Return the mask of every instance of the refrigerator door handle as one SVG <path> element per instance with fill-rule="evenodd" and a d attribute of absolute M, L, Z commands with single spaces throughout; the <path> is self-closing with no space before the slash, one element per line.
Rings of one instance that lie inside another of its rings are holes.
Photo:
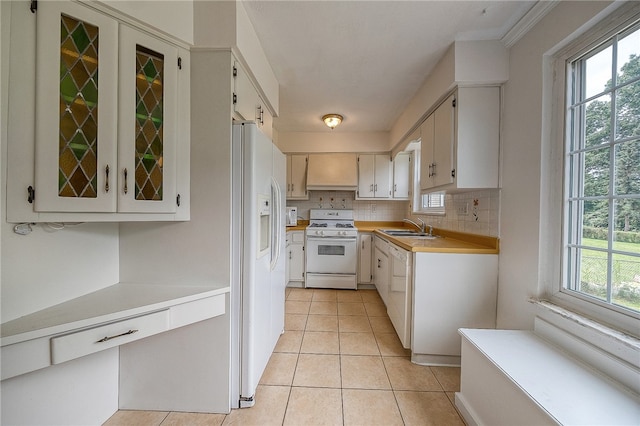
<path fill-rule="evenodd" d="M 272 243 L 271 270 L 274 270 L 279 260 L 280 254 L 280 232 L 279 230 L 281 219 L 282 200 L 281 189 L 277 181 L 272 176 L 272 192 L 274 200 L 274 207 L 272 226 L 273 226 L 272 233 Z"/>

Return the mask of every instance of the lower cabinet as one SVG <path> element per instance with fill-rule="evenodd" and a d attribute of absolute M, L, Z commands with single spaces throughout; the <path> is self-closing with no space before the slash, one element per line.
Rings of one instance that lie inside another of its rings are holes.
<path fill-rule="evenodd" d="M 373 281 L 372 260 L 373 236 L 371 233 L 362 233 L 358 232 L 358 283 L 363 284 L 371 284 Z"/>
<path fill-rule="evenodd" d="M 374 255 L 373 259 L 374 281 L 377 291 L 387 307 L 389 304 L 388 296 L 389 294 L 389 287 L 390 273 L 388 253 L 389 247 L 389 243 L 383 239 L 376 236 L 374 239 Z"/>
<path fill-rule="evenodd" d="M 496 328 L 497 272 L 498 255 L 486 254 L 468 254 L 422 253 L 414 253 L 413 324 L 411 340 L 412 360 L 419 363 L 447 365 L 460 365 L 461 339 L 458 328 Z"/>
<path fill-rule="evenodd" d="M 288 281 L 290 284 L 292 281 L 295 287 L 299 283 L 304 283 L 305 279 L 305 267 L 304 260 L 305 262 L 304 249 L 304 231 L 291 231 L 287 233 L 287 261 Z"/>

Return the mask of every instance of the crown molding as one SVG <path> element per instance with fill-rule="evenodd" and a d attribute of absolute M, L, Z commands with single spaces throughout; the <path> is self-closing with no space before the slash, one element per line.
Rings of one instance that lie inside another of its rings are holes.
<path fill-rule="evenodd" d="M 508 49 L 519 40 L 551 10 L 558 4 L 560 0 L 545 0 L 543 1 L 537 1 L 531 9 L 509 30 L 501 40 Z"/>

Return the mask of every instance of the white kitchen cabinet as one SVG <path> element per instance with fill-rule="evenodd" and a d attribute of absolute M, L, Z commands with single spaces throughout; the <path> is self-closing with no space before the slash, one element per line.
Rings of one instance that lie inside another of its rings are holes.
<path fill-rule="evenodd" d="M 272 137 L 272 122 L 273 118 L 265 103 L 259 94 L 247 73 L 238 61 L 234 61 L 233 70 L 234 85 L 233 100 L 234 111 L 239 115 L 241 119 L 249 121 L 255 121 L 260 129 L 271 139 Z"/>
<path fill-rule="evenodd" d="M 372 260 L 373 250 L 372 252 L 373 244 L 373 235 L 370 233 L 358 232 L 358 242 L 359 246 L 358 253 L 358 283 L 365 284 L 371 284 L 373 281 Z"/>
<path fill-rule="evenodd" d="M 388 252 L 389 248 L 389 243 L 380 237 L 374 236 L 374 255 L 373 259 L 374 281 L 375 286 L 379 294 L 386 306 L 388 306 L 389 300 L 388 296 L 389 292 L 390 268 Z"/>
<path fill-rule="evenodd" d="M 414 255 L 413 304 L 413 326 L 411 338 L 412 360 L 419 363 L 447 365 L 459 365 L 460 359 L 461 338 L 457 330 L 461 328 L 495 328 L 496 316 L 498 256 L 489 254 L 427 253 L 417 251 Z"/>
<path fill-rule="evenodd" d="M 182 62 L 189 60 L 188 51 L 76 2 L 41 2 L 37 10 L 36 89 L 35 184 L 28 189 L 34 212 L 42 213 L 41 220 L 119 220 L 117 216 L 93 215 L 89 213 L 179 213 L 181 199 L 188 201 L 188 194 L 179 194 L 178 189 L 188 188 L 189 166 L 182 160 L 189 151 L 189 131 L 177 136 L 183 120 L 189 120 L 189 69 L 182 70 Z M 73 218 L 55 213 L 87 213 Z M 137 220 L 156 220 L 153 215 L 141 215 Z"/>
<path fill-rule="evenodd" d="M 391 196 L 391 188 L 392 166 L 389 155 L 383 154 L 360 154 L 358 157 L 358 184 L 357 199 L 389 199 Z"/>
<path fill-rule="evenodd" d="M 499 182 L 500 89 L 496 87 L 461 87 L 444 101 L 421 125 L 421 173 L 420 186 L 423 191 L 438 190 L 450 191 L 490 188 L 498 188 Z"/>
<path fill-rule="evenodd" d="M 309 200 L 309 194 L 307 190 L 307 176 L 308 154 L 292 154 L 286 156 L 287 166 L 287 191 L 286 198 L 289 200 Z"/>
<path fill-rule="evenodd" d="M 393 161 L 393 191 L 392 193 L 393 199 L 398 199 L 405 200 L 409 199 L 410 183 L 410 172 L 411 152 L 402 152 L 397 154 L 396 158 Z"/>
<path fill-rule="evenodd" d="M 305 241 L 304 231 L 290 231 L 287 236 L 289 239 L 289 246 L 287 252 L 288 271 L 289 269 L 288 281 L 299 282 L 304 283 L 304 274 L 305 270 L 304 263 L 305 259 L 304 252 L 304 239 Z"/>

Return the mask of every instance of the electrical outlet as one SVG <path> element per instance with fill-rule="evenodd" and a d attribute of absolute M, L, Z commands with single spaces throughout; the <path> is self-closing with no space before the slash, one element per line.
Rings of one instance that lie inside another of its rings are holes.
<path fill-rule="evenodd" d="M 463 203 L 465 204 L 459 204 L 457 208 L 457 214 L 460 216 L 465 216 L 469 214 L 468 203 Z"/>

